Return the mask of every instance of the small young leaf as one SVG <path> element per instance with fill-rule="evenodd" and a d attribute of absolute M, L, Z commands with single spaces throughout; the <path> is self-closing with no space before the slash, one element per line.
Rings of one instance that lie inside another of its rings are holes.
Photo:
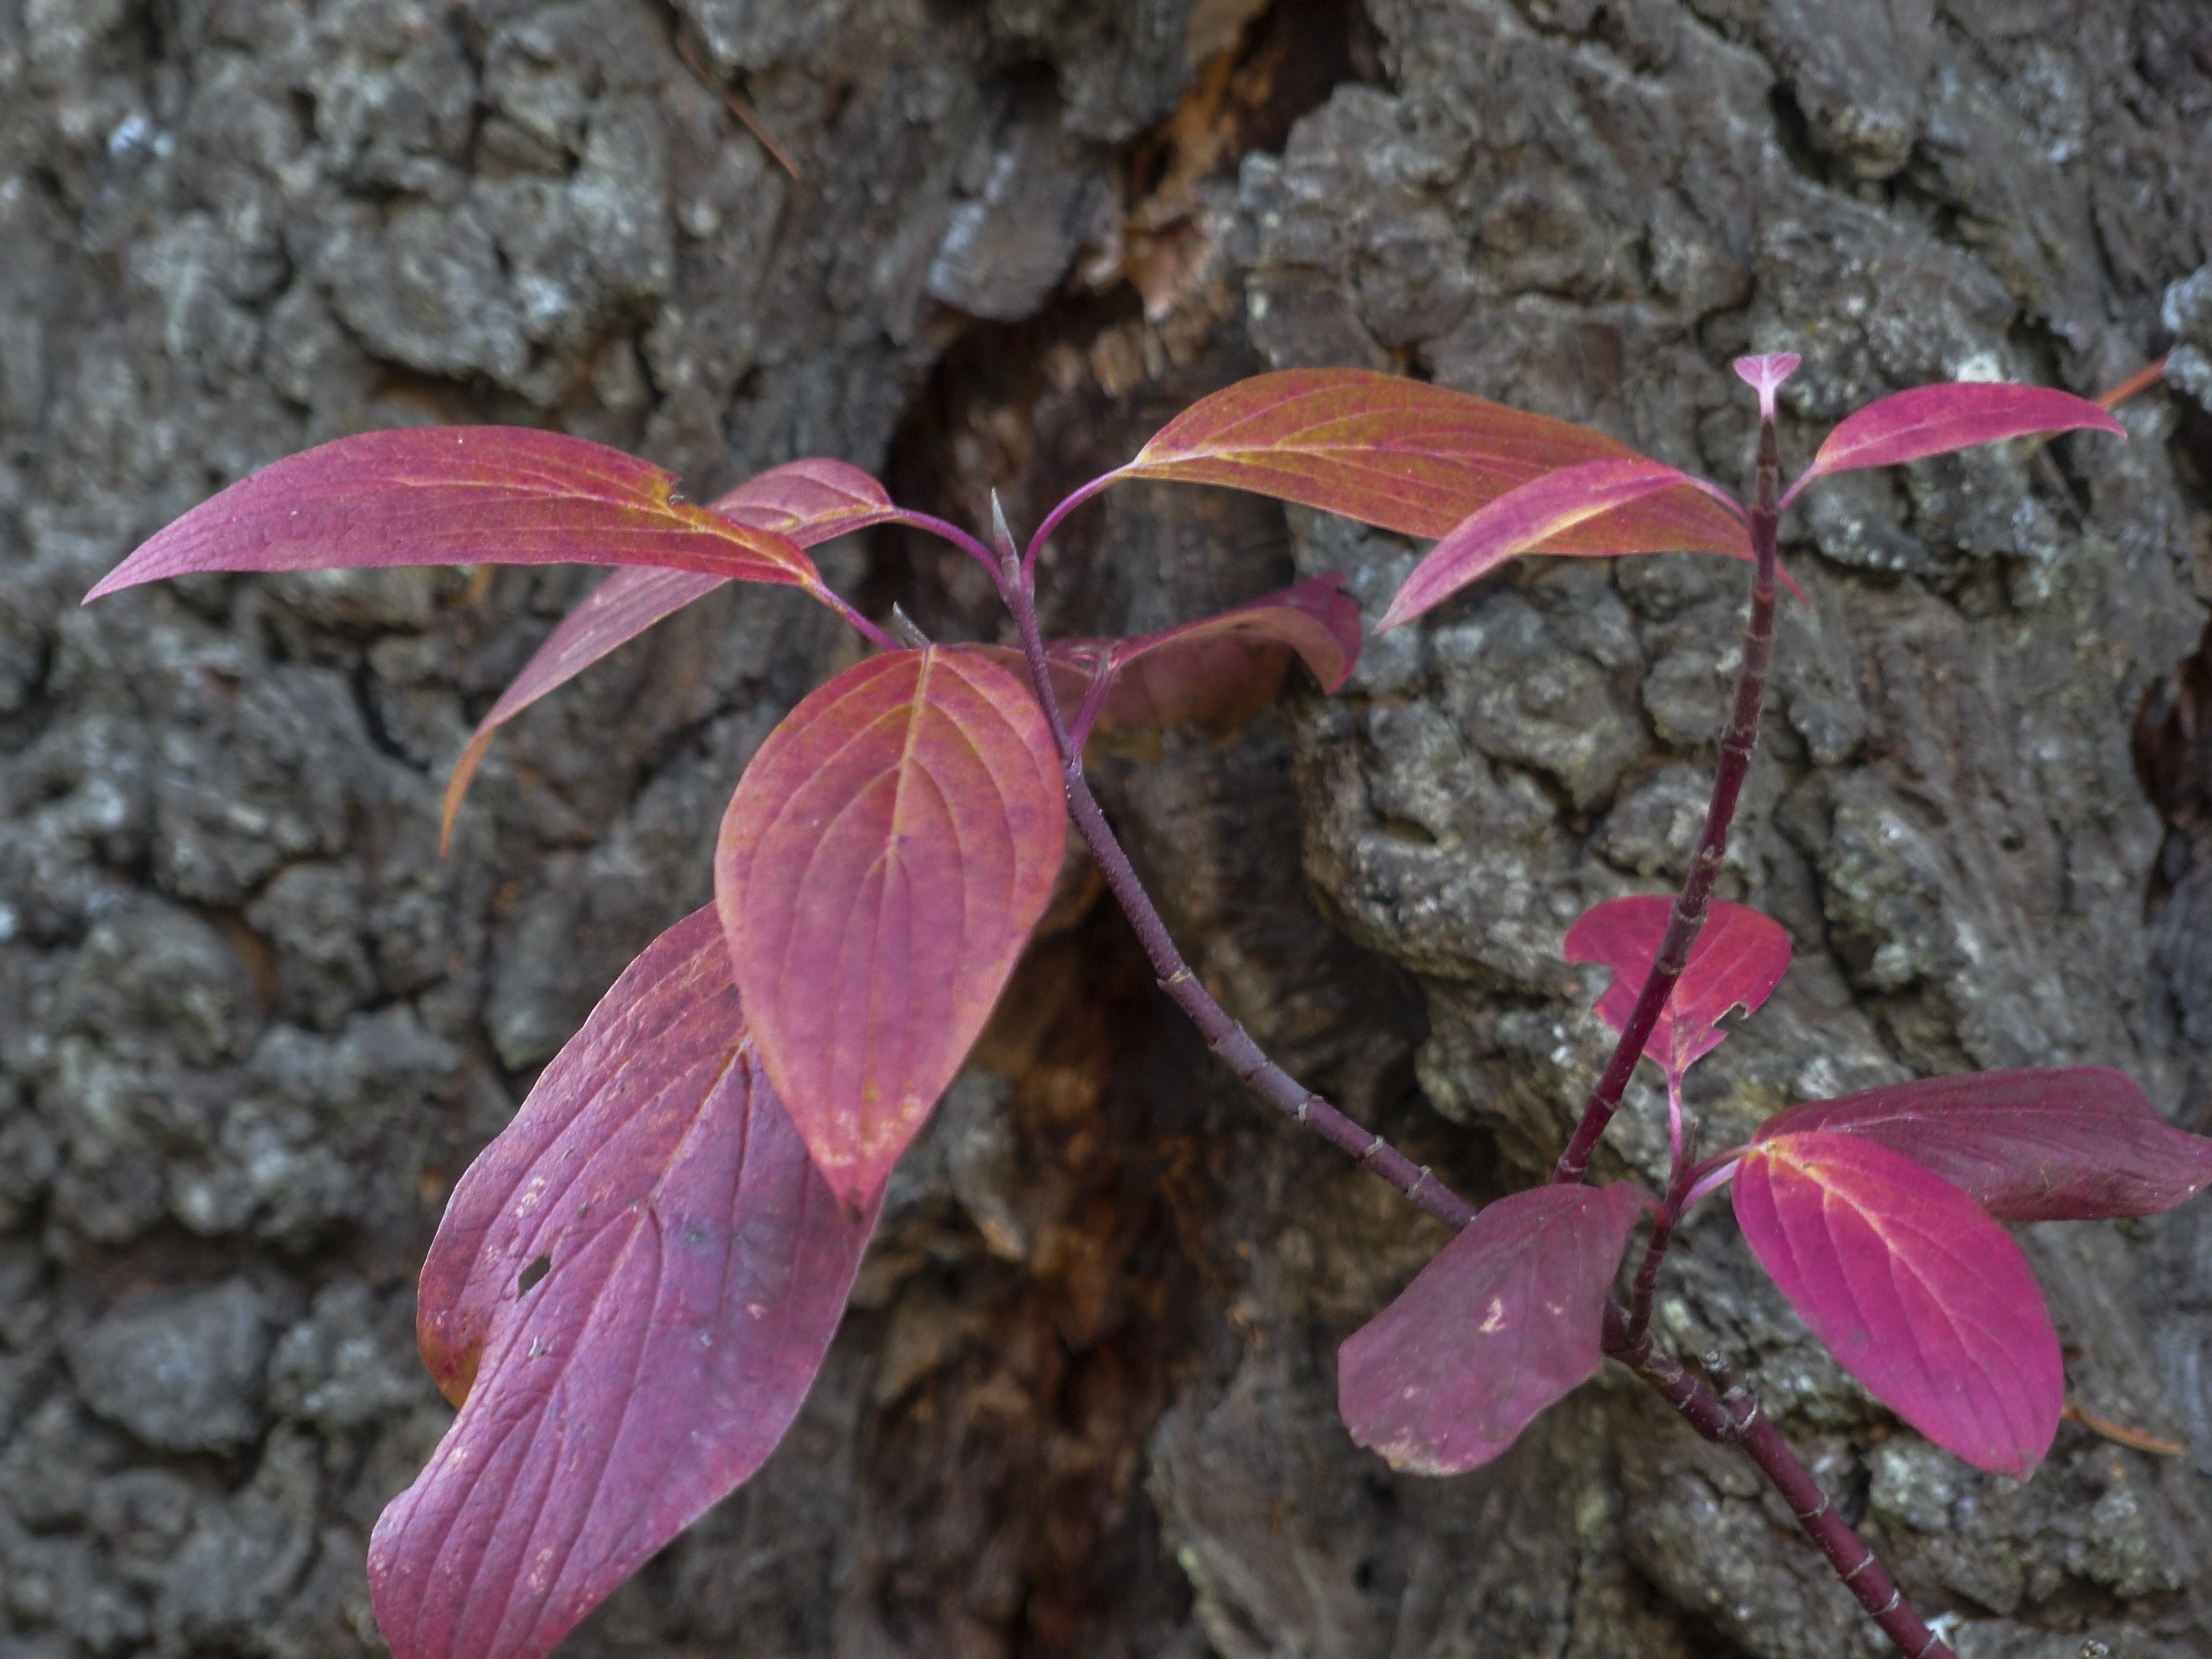
<path fill-rule="evenodd" d="M 199 504 L 143 544 L 88 593 L 87 601 L 143 581 L 199 572 L 289 570 L 485 562 L 650 565 L 743 580 L 818 587 L 812 562 L 787 538 L 675 499 L 673 475 L 605 446 L 551 432 L 503 427 L 427 427 L 378 431 L 336 441 L 276 462 Z"/>
<path fill-rule="evenodd" d="M 848 670 L 805 699 L 767 740 L 746 769 L 723 820 L 715 854 L 716 891 L 740 991 L 769 1073 L 831 1187 L 849 1206 L 871 1201 L 970 1048 L 1049 896 L 1062 859 L 1066 817 L 1058 763 L 1042 712 L 1021 682 L 972 648 L 932 647 L 884 653 Z"/>
<path fill-rule="evenodd" d="M 543 1075 L 519 1114 L 458 1183 L 421 1279 L 417 1318 L 425 1360 L 461 1412 L 416 1482 L 386 1507 L 372 1539 L 368 1567 L 378 1626 L 398 1659 L 536 1659 L 676 1533 L 760 1467 L 799 1410 L 835 1331 L 875 1216 L 845 1212 L 823 1181 L 752 1056 L 718 917 L 703 908 L 662 935 L 630 966 Z"/>
<path fill-rule="evenodd" d="M 1750 561 L 1753 555 L 1747 525 L 1733 504 L 1716 500 L 1707 485 L 1674 469 L 1638 457 L 1588 461 L 1541 475 L 1486 502 L 1453 527 L 1413 569 L 1376 628 L 1381 634 L 1412 620 L 1496 568 L 1522 554 L 1566 551 L 1589 556 L 1708 550 Z"/>
<path fill-rule="evenodd" d="M 1341 592 L 1341 574 L 1332 571 L 1207 618 L 1120 640 L 1063 639 L 1047 641 L 1047 655 L 1063 713 L 1072 719 L 1101 664 L 1115 677 L 1092 730 L 1106 738 L 1188 724 L 1218 742 L 1235 735 L 1274 701 L 1293 656 L 1304 661 L 1325 691 L 1339 689 L 1356 663 L 1363 641 L 1358 605 Z M 1023 653 L 1007 647 L 982 647 L 981 652 L 1026 678 Z"/>
<path fill-rule="evenodd" d="M 1912 1081 L 1790 1108 L 1766 1120 L 1755 1139 L 1813 1130 L 1846 1133 L 1879 1143 L 1921 1164 L 1966 1193 L 2001 1221 L 2087 1219 L 2160 1212 L 2183 1203 L 2212 1182 L 2212 1139 L 2183 1132 L 2166 1123 L 2130 1079 L 2109 1068 L 2087 1066 L 1967 1073 Z"/>
<path fill-rule="evenodd" d="M 1732 1182 L 1735 1207 L 1743 1234 L 1771 1277 L 1841 1364 L 1923 1436 L 1978 1467 L 2026 1480 L 2050 1448 L 2064 1399 L 2062 1358 L 2043 1297 L 2020 1248 L 1969 1196 L 1900 1153 L 1857 1136 L 1811 1131 L 1775 1137 L 1747 1147 Z"/>
<path fill-rule="evenodd" d="M 2051 388 L 1996 382 L 1961 382 L 1917 387 L 1881 398 L 1850 416 L 1829 433 L 1809 468 L 1790 487 L 1791 498 L 1815 477 L 1844 471 L 1900 464 L 1955 450 L 2024 435 L 2088 428 L 2125 436 L 2124 428 L 2097 404 Z"/>
<path fill-rule="evenodd" d="M 1445 1247 L 1390 1306 L 1344 1342 L 1340 1352 L 1340 1412 L 1355 1442 L 1382 1455 L 1395 1468 L 1435 1475 L 1475 1468 L 1502 1453 L 1538 1413 L 1595 1374 L 1600 1366 L 1603 1305 L 1634 1223 L 1650 1199 L 1630 1183 L 1600 1188 L 1552 1185 L 1518 1193 L 1491 1205 Z"/>
<path fill-rule="evenodd" d="M 1413 380 L 1356 369 L 1297 369 L 1268 374 L 1240 381 L 1193 404 L 1152 439 L 1118 477 L 1205 483 L 1252 490 L 1417 536 L 1440 537 L 1475 508 L 1515 486 L 1556 468 L 1598 459 L 1635 459 L 1624 446 L 1585 428 Z"/>
<path fill-rule="evenodd" d="M 1753 1012 L 1770 996 L 1788 968 L 1792 951 L 1787 931 L 1754 908 L 1714 900 L 1686 967 L 1644 1047 L 1644 1054 L 1678 1083 L 1691 1065 L 1719 1045 L 1726 1035 L 1717 1022 L 1735 1006 Z M 1613 969 L 1613 981 L 1595 1005 L 1595 1012 L 1618 1032 L 1626 1026 L 1663 939 L 1674 904 L 1666 897 L 1638 896 L 1605 902 L 1587 911 L 1569 931 L 1563 951 L 1566 961 L 1601 963 Z"/>
<path fill-rule="evenodd" d="M 633 566 L 616 570 L 562 620 L 480 722 L 448 778 L 442 808 L 441 848 L 448 841 L 462 799 L 497 729 L 530 705 L 669 615 L 720 586 L 728 578 L 686 571 Z M 810 459 L 787 464 L 745 482 L 711 503 L 708 510 L 753 529 L 785 536 L 802 550 L 894 516 L 896 511 L 877 480 L 856 468 L 834 459 Z"/>

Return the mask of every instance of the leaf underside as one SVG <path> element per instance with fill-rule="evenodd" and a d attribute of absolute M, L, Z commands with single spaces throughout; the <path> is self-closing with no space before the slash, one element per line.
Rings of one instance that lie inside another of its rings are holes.
<path fill-rule="evenodd" d="M 767 1070 L 823 1174 L 848 1206 L 870 1201 L 966 1055 L 1049 896 L 1061 861 L 1067 820 L 1058 764 L 1042 714 L 1023 684 L 974 648 L 934 647 L 881 654 L 844 672 L 799 704 L 749 764 L 724 817 L 716 852 L 716 885 L 736 976 Z"/>
<path fill-rule="evenodd" d="M 2018 1245 L 1965 1193 L 1901 1154 L 1857 1136 L 1813 1131 L 1781 1135 L 1748 1146 L 1732 1182 L 1738 1224 L 1763 1267 L 1838 1362 L 1897 1414 L 1931 1441 L 1978 1467 L 2026 1480 L 2050 1448 L 2064 1399 L 2061 1353 L 2040 1290 Z"/>
<path fill-rule="evenodd" d="M 1815 1129 L 1845 1133 L 1885 1146 L 1940 1175 L 2004 1221 L 2082 1219 L 2155 1213 L 2177 1206 L 2212 1184 L 2212 1140 L 2167 1124 L 2130 1078 L 2109 1068 L 2084 1066 L 1990 1072 L 1916 1080 L 1789 1109 L 1767 1120 L 1756 1139 Z"/>
<path fill-rule="evenodd" d="M 1340 1352 L 1340 1412 L 1355 1442 L 1382 1455 L 1395 1468 L 1435 1475 L 1474 1469 L 1501 1454 L 1538 1413 L 1595 1374 L 1601 1365 L 1603 1304 L 1635 1221 L 1650 1200 L 1632 1184 L 1602 1188 L 1551 1185 L 1514 1194 L 1489 1206 L 1437 1256 L 1389 1307 L 1345 1341 Z"/>
<path fill-rule="evenodd" d="M 418 1328 L 426 1362 L 461 1412 L 419 1477 L 384 1510 L 370 1543 L 369 1571 L 378 1625 L 398 1659 L 538 1659 L 653 1553 L 760 1467 L 798 1412 L 838 1323 L 876 1213 L 850 1214 L 825 1185 L 751 1053 L 718 916 L 704 908 L 666 932 L 633 963 L 550 1065 L 516 1117 L 459 1182 L 421 1279 Z"/>

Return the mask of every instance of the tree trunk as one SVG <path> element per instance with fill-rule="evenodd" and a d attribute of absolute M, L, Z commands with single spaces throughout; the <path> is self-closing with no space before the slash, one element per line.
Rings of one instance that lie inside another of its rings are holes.
<path fill-rule="evenodd" d="M 824 453 L 879 471 L 909 503 L 976 523 L 994 486 L 1021 526 L 1207 389 L 1268 367 L 1370 364 L 1578 421 L 1733 484 L 1747 467 L 1753 407 L 1725 365 L 1750 349 L 1803 352 L 1783 434 L 1792 465 L 1857 403 L 1927 380 L 2016 377 L 2098 392 L 2165 349 L 2160 295 L 2212 256 L 2212 25 L 2186 0 L 0 0 L 0 1650 L 29 1658 L 378 1652 L 362 1560 L 368 1526 L 451 1420 L 411 1349 L 412 1279 L 451 1184 L 630 955 L 705 897 L 720 803 L 780 714 L 856 647 L 793 593 L 727 588 L 537 708 L 501 737 L 441 862 L 438 793 L 470 726 L 586 580 L 518 569 L 186 580 L 76 610 L 82 591 L 145 533 L 259 464 L 345 432 L 435 419 L 555 424 L 669 465 L 700 500 L 780 460 Z M 1158 996 L 1121 919 L 1095 898 L 1057 912 L 894 1191 L 851 1315 L 784 1449 L 571 1637 L 565 1655 L 1846 1656 L 1881 1643 L 1751 1471 L 1611 1370 L 1469 1477 L 1396 1477 L 1335 1420 L 1334 1352 L 1442 1243 L 1437 1225 L 1249 1099 Z M 1790 520 L 1778 681 L 1723 890 L 1784 921 L 1797 953 L 1780 994 L 1692 1079 L 1711 1146 L 1795 1100 L 1967 1066 L 2100 1062 L 2125 1068 L 2184 1127 L 2211 1127 L 2212 671 L 2191 657 L 2212 590 L 2212 417 L 2160 391 L 2127 406 L 2132 443 L 2085 437 L 1842 479 Z M 1100 788 L 1198 971 L 1289 1066 L 1481 1198 L 1536 1178 L 1607 1046 L 1559 940 L 1583 906 L 1680 877 L 1725 710 L 1742 572 L 1687 554 L 1626 562 L 1527 562 L 1370 650 L 1342 695 L 1298 689 L 1231 747 L 1187 734 L 1103 765 Z M 2083 1414 L 2190 1449 L 2154 1455 L 2073 1421 L 2027 1486 L 1972 1472 L 1899 1425 L 1824 1358 L 1711 1206 L 1662 1282 L 1661 1322 L 1685 1351 L 1724 1352 L 1964 1658 L 2212 1653 L 2212 1205 L 2143 1223 L 2026 1228 Z M 1250 497 L 1167 484 L 1121 487 L 1073 520 L 1045 569 L 1048 622 L 1089 634 L 1152 627 L 1334 568 L 1377 615 L 1416 545 Z M 883 532 L 823 551 L 834 582 L 946 638 L 997 636 L 981 574 L 957 556 Z M 1606 1156 L 1650 1176 L 1664 1159 L 1663 1107 L 1639 1079 Z"/>

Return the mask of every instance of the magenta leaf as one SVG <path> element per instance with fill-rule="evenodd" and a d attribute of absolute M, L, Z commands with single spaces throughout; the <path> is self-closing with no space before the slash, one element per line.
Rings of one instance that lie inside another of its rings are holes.
<path fill-rule="evenodd" d="M 441 851 L 468 787 L 497 730 L 526 708 L 666 617 L 720 586 L 728 578 L 686 570 L 631 567 L 617 569 L 577 605 L 544 641 L 477 726 L 448 778 L 442 805 Z M 842 462 L 817 458 L 786 464 L 744 483 L 711 503 L 708 510 L 751 529 L 783 536 L 801 550 L 896 516 L 896 508 L 874 477 Z"/>
<path fill-rule="evenodd" d="M 425 1361 L 460 1412 L 416 1482 L 388 1505 L 374 1530 L 368 1568 L 378 1626 L 398 1659 L 538 1659 L 641 1563 L 762 1465 L 798 1412 L 836 1330 L 876 1212 L 847 1212 L 822 1179 L 753 1055 L 716 914 L 703 908 L 665 933 L 635 961 L 544 1073 L 518 1115 L 458 1183 L 421 1278 L 418 1327 Z"/>
<path fill-rule="evenodd" d="M 1400 588 L 1376 630 L 1382 633 L 1412 620 L 1489 572 L 1523 553 L 1558 553 L 1591 556 L 1678 550 L 1712 550 L 1749 561 L 1753 556 L 1746 524 L 1735 503 L 1701 481 L 1655 461 L 1630 457 L 1593 459 L 1544 474 L 1491 499 L 1451 528 L 1420 561 Z"/>
<path fill-rule="evenodd" d="M 1598 1371 L 1604 1304 L 1635 1220 L 1651 1200 L 1634 1186 L 1623 1183 L 1603 1188 L 1552 1185 L 1516 1194 L 1485 1208 L 1384 1311 L 1346 1340 L 1340 1350 L 1340 1413 L 1353 1438 L 1401 1469 L 1442 1475 L 1470 1470 L 1500 1455 L 1537 1414 Z"/>
<path fill-rule="evenodd" d="M 2052 388 L 1997 382 L 1961 382 L 1917 387 L 1882 398 L 1848 416 L 1832 431 L 1808 468 L 1791 486 L 1784 506 L 1815 477 L 1844 471 L 1900 464 L 1955 450 L 2020 436 L 2087 428 L 2125 436 L 2124 427 L 2097 404 Z"/>
<path fill-rule="evenodd" d="M 1062 861 L 1067 818 L 1057 757 L 1042 709 L 1023 683 L 973 648 L 935 647 L 884 653 L 854 665 L 809 695 L 771 734 L 748 765 L 724 817 L 715 856 L 715 884 L 738 984 L 766 1067 L 814 1158 L 842 1200 L 854 1208 L 872 1201 L 972 1046 L 1048 901 Z"/>
<path fill-rule="evenodd" d="M 2212 1182 L 2212 1139 L 2185 1133 L 2166 1123 L 2130 1079 L 2109 1068 L 2087 1066 L 1967 1073 L 1908 1082 L 1789 1109 L 1767 1120 L 1755 1139 L 1814 1130 L 1846 1133 L 1881 1144 L 1912 1159 L 1966 1192 L 2001 1221 L 2086 1219 L 2160 1212 L 2183 1203 Z"/>
<path fill-rule="evenodd" d="M 1678 1084 L 1690 1066 L 1724 1040 L 1718 1021 L 1735 1006 L 1754 1012 L 1777 988 L 1790 961 L 1791 947 L 1786 930 L 1756 909 L 1715 900 L 1678 982 L 1645 1045 L 1644 1053 Z M 1599 963 L 1613 969 L 1613 981 L 1595 1005 L 1595 1012 L 1617 1032 L 1626 1028 L 1662 943 L 1674 907 L 1671 899 L 1638 895 L 1601 902 L 1583 914 L 1568 932 L 1563 952 L 1566 961 Z"/>
<path fill-rule="evenodd" d="M 1967 1194 L 1902 1154 L 1862 1137 L 1813 1131 L 1779 1136 L 1747 1147 L 1733 1178 L 1734 1205 L 1743 1234 L 1768 1273 L 1839 1364 L 1926 1438 L 1978 1467 L 2026 1480 L 2050 1448 L 2064 1400 L 2059 1347 L 2041 1292 L 2018 1245 Z"/>
<path fill-rule="evenodd" d="M 140 546 L 88 594 L 88 600 L 146 580 L 206 571 L 269 571 L 486 562 L 648 565 L 819 590 L 813 562 L 788 538 L 676 498 L 673 475 L 607 447 L 555 433 L 505 427 L 428 427 L 377 431 L 330 442 L 271 464 L 191 510 Z"/>

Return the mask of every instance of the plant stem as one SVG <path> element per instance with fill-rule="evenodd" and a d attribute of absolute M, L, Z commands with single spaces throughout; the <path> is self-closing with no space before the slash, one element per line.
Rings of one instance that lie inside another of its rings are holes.
<path fill-rule="evenodd" d="M 1001 553 L 1008 580 L 1002 586 L 1017 623 L 1036 696 L 1054 738 L 1071 817 L 1137 934 L 1160 983 L 1241 1079 L 1298 1124 L 1320 1135 L 1456 1232 L 1475 1218 L 1477 1208 L 1404 1155 L 1288 1075 L 1214 1000 L 1184 961 L 1091 790 L 1051 680 L 1029 573 Z M 1603 1308 L 1603 1349 L 1655 1389 L 1699 1436 L 1717 1443 L 1740 1443 L 1796 1513 L 1802 1525 L 1905 1659 L 1954 1659 L 1950 1649 L 1927 1627 L 1745 1390 L 1735 1390 L 1736 1406 L 1723 1401 L 1650 1333 L 1647 1295 L 1644 1326 L 1632 1340 L 1627 1314 L 1608 1297 Z M 1766 592 L 1770 613 L 1772 601 L 1772 514 L 1767 520 Z"/>
<path fill-rule="evenodd" d="M 1779 460 L 1774 426 L 1763 420 L 1757 450 L 1755 492 L 1750 518 L 1755 565 L 1732 716 L 1721 740 L 1717 770 L 1704 831 L 1650 973 L 1605 1071 L 1586 1102 L 1582 1118 L 1554 1170 L 1553 1182 L 1570 1184 L 1585 1180 L 1593 1152 L 1619 1106 L 1623 1092 L 1668 996 L 1680 979 L 1705 921 L 1712 890 L 1724 856 L 1732 821 L 1755 744 L 1773 646 Z"/>

